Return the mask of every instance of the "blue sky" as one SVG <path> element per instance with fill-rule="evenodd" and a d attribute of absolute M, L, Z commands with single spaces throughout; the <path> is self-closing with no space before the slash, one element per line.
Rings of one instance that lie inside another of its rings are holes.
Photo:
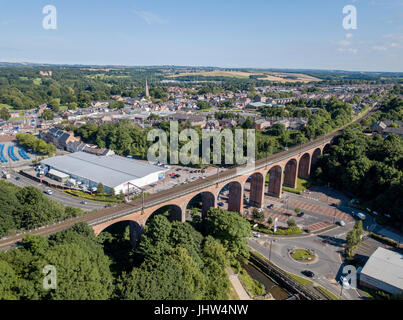
<path fill-rule="evenodd" d="M 370 71 L 403 71 L 403 0 L 149 0 L 145 1 L 129 0 L 45 0 L 0 0 L 0 61 L 24 61 L 42 63 L 137 65 L 178 65 L 236 67 L 289 68 L 335 69 Z M 345 30 L 342 25 L 344 16 L 342 10 L 345 5 L 354 5 L 357 9 L 358 28 L 354 30 Z M 46 30 L 42 27 L 43 7 L 49 4 L 57 8 L 57 30 Z"/>

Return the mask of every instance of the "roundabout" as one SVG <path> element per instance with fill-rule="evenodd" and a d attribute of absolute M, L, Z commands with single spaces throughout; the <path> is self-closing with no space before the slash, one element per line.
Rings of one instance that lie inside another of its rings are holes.
<path fill-rule="evenodd" d="M 318 258 L 318 257 L 314 252 L 313 250 L 309 249 L 293 249 L 288 252 L 291 259 L 297 262 L 303 263 L 306 264 L 312 264 L 317 262 Z"/>

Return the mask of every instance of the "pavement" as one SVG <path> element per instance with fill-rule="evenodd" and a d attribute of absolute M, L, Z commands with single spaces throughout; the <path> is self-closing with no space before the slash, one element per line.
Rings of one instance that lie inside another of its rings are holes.
<path fill-rule="evenodd" d="M 235 290 L 240 300 L 252 300 L 252 299 L 247 292 L 243 286 L 239 279 L 238 274 L 234 274 L 231 268 L 227 268 L 227 272 L 229 276 L 229 279 Z"/>

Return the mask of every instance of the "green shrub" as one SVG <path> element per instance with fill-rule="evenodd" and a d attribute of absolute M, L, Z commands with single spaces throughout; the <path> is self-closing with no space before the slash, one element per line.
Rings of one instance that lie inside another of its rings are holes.
<path fill-rule="evenodd" d="M 241 269 L 239 273 L 239 278 L 241 281 L 246 290 L 254 297 L 261 296 L 265 294 L 266 292 L 264 285 L 250 277 L 250 275 L 243 269 Z"/>
<path fill-rule="evenodd" d="M 379 241 L 388 245 L 390 245 L 394 247 L 398 247 L 398 243 L 397 242 L 390 239 L 384 237 L 378 234 L 372 233 L 371 231 L 370 236 L 373 238 Z"/>

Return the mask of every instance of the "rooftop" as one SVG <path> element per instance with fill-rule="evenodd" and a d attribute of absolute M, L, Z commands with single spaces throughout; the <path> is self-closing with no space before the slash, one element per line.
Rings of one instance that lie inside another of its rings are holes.
<path fill-rule="evenodd" d="M 51 158 L 41 161 L 42 164 L 47 165 L 57 170 L 71 174 L 96 182 L 100 182 L 106 186 L 111 187 L 116 187 L 128 181 L 136 180 L 151 174 L 154 173 L 166 171 L 166 169 L 135 160 L 115 155 L 107 156 L 100 156 L 84 152 L 77 152 L 70 154 Z"/>
<path fill-rule="evenodd" d="M 379 247 L 370 257 L 361 272 L 361 273 L 388 284 L 403 290 L 403 254 L 399 253 Z"/>

